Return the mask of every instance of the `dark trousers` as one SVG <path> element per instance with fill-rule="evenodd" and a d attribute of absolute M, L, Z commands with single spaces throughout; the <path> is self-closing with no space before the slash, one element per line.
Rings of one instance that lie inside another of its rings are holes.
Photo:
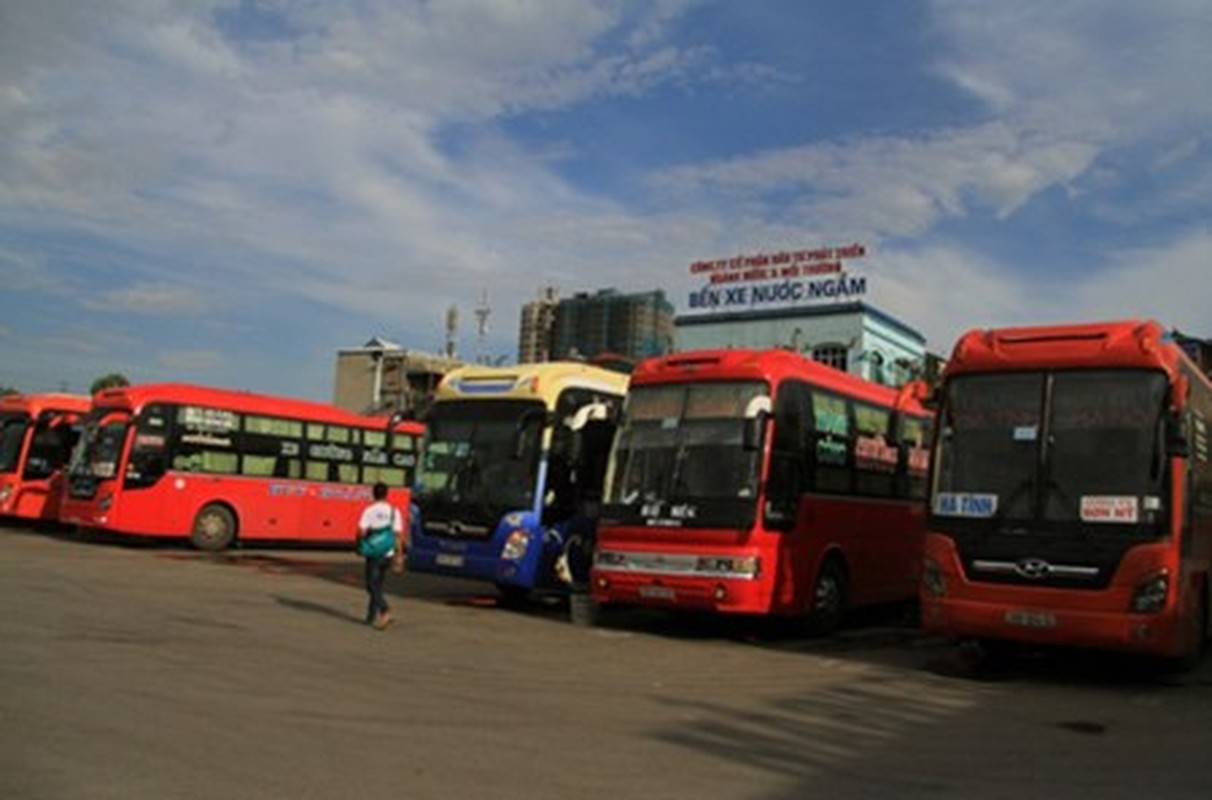
<path fill-rule="evenodd" d="M 364 576 L 365 586 L 369 599 L 366 617 L 366 622 L 371 622 L 380 614 L 388 611 L 384 590 L 384 584 L 391 562 L 389 558 L 365 558 Z"/>

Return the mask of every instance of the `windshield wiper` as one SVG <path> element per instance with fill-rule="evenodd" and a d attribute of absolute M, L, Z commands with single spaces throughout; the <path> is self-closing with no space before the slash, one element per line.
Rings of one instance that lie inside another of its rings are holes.
<path fill-rule="evenodd" d="M 999 498 L 998 506 L 993 516 L 994 522 L 998 524 L 998 531 L 1002 533 L 1020 533 L 1025 532 L 1026 528 L 1006 525 L 1001 524 L 1005 521 L 1006 510 L 1020 497 L 1024 494 L 1034 494 L 1035 476 L 1027 475 L 1006 496 L 1004 502 Z"/>

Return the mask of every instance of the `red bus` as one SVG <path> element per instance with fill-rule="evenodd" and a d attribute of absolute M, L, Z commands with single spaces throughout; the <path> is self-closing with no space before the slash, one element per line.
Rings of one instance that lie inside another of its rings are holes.
<path fill-rule="evenodd" d="M 1201 654 L 1208 631 L 1209 563 L 1212 552 L 1212 475 L 1208 451 L 1208 419 L 1212 412 L 1212 385 L 1155 321 L 1128 321 L 971 331 L 960 339 L 943 374 L 921 593 L 923 625 L 928 630 L 984 643 L 1001 652 L 1014 643 L 1073 646 L 1134 652 L 1193 664 Z"/>
<path fill-rule="evenodd" d="M 62 480 L 62 469 L 66 464 L 79 435 L 81 418 L 90 410 L 90 399 L 84 396 L 56 393 L 8 395 L 0 398 L 0 515 L 29 519 L 56 520 L 58 515 L 59 484 Z"/>
<path fill-rule="evenodd" d="M 925 386 L 916 383 L 900 390 L 872 383 L 788 351 L 719 350 L 684 353 L 642 361 L 634 371 L 608 469 L 591 576 L 591 595 L 598 605 L 633 604 L 800 618 L 815 632 L 825 633 L 839 625 L 847 608 L 912 599 L 916 595 L 932 417 L 920 403 Z"/>
<path fill-rule="evenodd" d="M 362 416 L 319 403 L 183 384 L 151 384 L 106 390 L 97 394 L 69 468 L 61 520 L 87 528 L 139 536 L 185 537 L 200 550 L 222 550 L 237 541 L 353 542 L 360 511 L 371 499 L 371 484 L 381 480 L 389 486 L 389 499 L 400 509 L 408 509 L 423 425 Z"/>

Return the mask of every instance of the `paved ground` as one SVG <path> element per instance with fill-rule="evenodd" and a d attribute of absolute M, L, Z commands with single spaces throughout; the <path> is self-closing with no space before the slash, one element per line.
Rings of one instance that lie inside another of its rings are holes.
<path fill-rule="evenodd" d="M 382 634 L 360 625 L 364 602 L 357 562 L 350 554 L 311 550 L 258 550 L 211 557 L 181 548 L 81 541 L 66 532 L 0 526 L 0 798 L 508 798 L 1093 797 L 1205 797 L 1212 788 L 1206 737 L 1212 726 L 1212 666 L 1178 679 L 1124 659 L 1076 654 L 1027 659 L 994 681 L 956 672 L 956 650 L 899 624 L 895 613 L 876 614 L 827 641 L 758 637 L 744 626 L 646 613 L 614 615 L 603 628 L 575 628 L 560 605 L 496 608 L 491 588 L 428 576 L 392 577 L 391 591 L 400 624 Z"/>

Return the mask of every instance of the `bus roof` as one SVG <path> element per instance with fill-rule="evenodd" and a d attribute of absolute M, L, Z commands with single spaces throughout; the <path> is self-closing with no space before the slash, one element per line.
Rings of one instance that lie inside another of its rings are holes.
<path fill-rule="evenodd" d="M 469 365 L 454 369 L 445 375 L 436 392 L 436 401 L 473 398 L 482 399 L 542 399 L 549 407 L 553 406 L 561 391 L 571 387 L 585 388 L 620 396 L 626 393 L 630 376 L 615 371 L 580 362 L 558 361 L 499 367 Z"/>
<path fill-rule="evenodd" d="M 283 416 L 333 424 L 367 427 L 387 427 L 389 418 L 361 415 L 327 404 L 311 401 L 260 394 L 241 390 L 235 390 L 180 383 L 157 383 L 114 388 L 103 390 L 94 396 L 94 405 L 99 408 L 121 409 L 136 413 L 148 404 L 162 402 L 216 407 L 239 413 L 263 414 L 269 416 Z M 423 432 L 423 425 L 414 421 L 397 423 L 396 430 L 419 434 Z"/>
<path fill-rule="evenodd" d="M 37 393 L 33 394 L 11 394 L 0 397 L 0 413 L 26 413 L 36 417 L 45 411 L 59 411 L 85 413 L 91 408 L 91 399 L 87 396 L 64 393 Z"/>
<path fill-rule="evenodd" d="M 944 377 L 961 373 L 1027 369 L 1078 368 L 1095 366 L 1163 369 L 1172 379 L 1178 374 L 1179 366 L 1190 360 L 1158 322 L 1152 320 L 1130 319 L 1116 321 L 970 330 L 958 340 L 944 371 Z"/>
<path fill-rule="evenodd" d="M 718 349 L 689 351 L 646 359 L 638 365 L 632 375 L 632 385 L 683 382 L 690 380 L 760 380 L 776 384 L 786 379 L 797 378 L 822 388 L 881 405 L 929 413 L 919 403 L 926 393 L 925 384 L 916 381 L 899 388 L 875 383 L 785 349 Z"/>

